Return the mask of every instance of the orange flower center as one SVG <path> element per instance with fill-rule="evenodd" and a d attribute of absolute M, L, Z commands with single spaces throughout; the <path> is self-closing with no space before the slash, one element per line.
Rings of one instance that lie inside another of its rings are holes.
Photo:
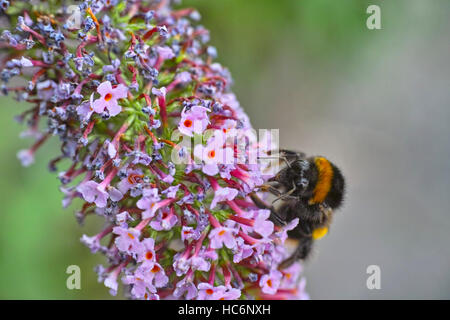
<path fill-rule="evenodd" d="M 105 98 L 104 96 L 105 101 L 110 101 L 112 98 L 113 97 L 111 93 L 109 93 L 105 95 Z"/>
<path fill-rule="evenodd" d="M 271 287 L 272 287 L 272 282 L 270 278 L 267 282 L 268 286 Z"/>
<path fill-rule="evenodd" d="M 218 234 L 220 235 L 218 236 L 223 236 L 224 235 L 226 231 L 224 230 L 220 231 Z"/>
<path fill-rule="evenodd" d="M 208 157 L 211 158 L 215 158 L 216 152 L 215 154 L 215 150 L 212 150 L 208 152 Z"/>
<path fill-rule="evenodd" d="M 151 272 L 154 273 L 156 273 L 160 271 L 160 268 L 156 265 L 152 268 Z"/>
<path fill-rule="evenodd" d="M 191 120 L 187 119 L 184 121 L 184 126 L 188 128 L 192 126 L 193 122 Z"/>
<path fill-rule="evenodd" d="M 151 260 L 153 257 L 153 253 L 150 251 L 149 250 L 146 254 L 146 256 L 145 256 L 147 260 Z"/>
<path fill-rule="evenodd" d="M 207 289 L 206 292 L 208 295 L 212 295 L 214 291 L 211 289 Z"/>
<path fill-rule="evenodd" d="M 139 182 L 144 176 L 145 175 L 134 174 L 130 174 L 127 179 L 130 184 L 134 184 Z"/>
<path fill-rule="evenodd" d="M 135 238 L 133 234 L 129 233 L 128 232 L 128 237 L 132 239 L 134 239 Z"/>

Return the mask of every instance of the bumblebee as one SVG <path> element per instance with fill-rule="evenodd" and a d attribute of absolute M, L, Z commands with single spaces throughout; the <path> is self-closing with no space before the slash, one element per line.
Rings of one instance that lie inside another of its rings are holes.
<path fill-rule="evenodd" d="M 342 205 L 345 192 L 345 180 L 340 170 L 332 163 L 324 157 L 318 156 L 307 158 L 304 153 L 287 150 L 280 150 L 279 158 L 285 162 L 285 166 L 266 184 L 260 187 L 262 191 L 270 192 L 277 197 L 271 205 L 262 200 L 254 193 L 250 195 L 253 201 L 258 207 L 271 210 L 271 218 L 277 225 L 284 225 L 296 218 L 300 220 L 298 225 L 288 233 L 289 238 L 297 242 L 297 246 L 293 254 L 287 259 L 281 263 L 280 268 L 284 269 L 296 261 L 306 259 L 311 251 L 314 241 L 326 235 L 333 216 L 333 210 L 337 209 Z M 275 208 L 274 203 L 281 201 L 279 206 Z"/>

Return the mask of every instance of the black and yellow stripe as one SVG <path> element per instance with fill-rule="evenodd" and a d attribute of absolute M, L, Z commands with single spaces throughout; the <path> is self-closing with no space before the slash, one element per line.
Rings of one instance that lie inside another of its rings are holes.
<path fill-rule="evenodd" d="M 334 172 L 332 164 L 326 159 L 322 157 L 316 157 L 314 160 L 316 167 L 318 171 L 318 178 L 317 182 L 313 191 L 313 196 L 309 199 L 308 204 L 311 205 L 322 203 L 325 199 L 332 188 L 332 184 Z"/>

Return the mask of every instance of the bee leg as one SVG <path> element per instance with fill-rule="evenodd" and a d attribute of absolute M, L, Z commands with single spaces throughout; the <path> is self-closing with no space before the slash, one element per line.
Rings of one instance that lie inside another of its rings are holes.
<path fill-rule="evenodd" d="M 299 239 L 299 243 L 296 249 L 292 255 L 288 258 L 281 262 L 281 263 L 278 268 L 281 270 L 287 268 L 297 261 L 306 259 L 309 255 L 311 251 L 313 243 L 313 240 L 311 236 L 306 236 L 308 237 L 303 237 Z"/>
<path fill-rule="evenodd" d="M 274 195 L 279 196 L 283 195 L 283 193 L 275 187 L 272 185 L 268 184 L 264 184 L 257 187 L 261 189 L 261 191 L 268 192 L 272 193 Z M 277 183 L 277 184 L 279 183 L 275 181 L 271 181 L 267 183 Z"/>
<path fill-rule="evenodd" d="M 293 196 L 284 194 L 272 201 L 272 204 L 279 200 L 298 200 L 298 197 Z"/>
<path fill-rule="evenodd" d="M 287 224 L 287 222 L 282 219 L 276 211 L 275 211 L 272 206 L 272 209 L 270 209 L 271 213 L 270 217 L 277 225 L 282 226 L 286 226 Z"/>
<path fill-rule="evenodd" d="M 272 204 L 281 199 L 297 199 L 297 197 L 293 196 L 291 196 L 292 193 L 296 191 L 297 188 L 295 184 L 293 182 L 293 188 L 289 191 L 283 194 L 282 194 L 272 202 Z"/>
<path fill-rule="evenodd" d="M 256 195 L 257 194 L 253 192 L 249 194 L 252 200 L 258 208 L 270 210 L 271 212 L 270 218 L 274 220 L 274 222 L 278 225 L 283 226 L 287 225 L 287 223 L 278 213 L 273 206 L 268 204 L 261 199 Z"/>

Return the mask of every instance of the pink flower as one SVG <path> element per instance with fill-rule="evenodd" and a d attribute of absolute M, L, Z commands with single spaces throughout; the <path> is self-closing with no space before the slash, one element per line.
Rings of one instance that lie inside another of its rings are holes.
<path fill-rule="evenodd" d="M 271 294 L 272 295 L 276 293 L 280 285 L 283 276 L 281 272 L 277 270 L 271 270 L 269 274 L 263 275 L 260 280 L 259 284 L 262 289 L 262 292 L 267 294 Z"/>
<path fill-rule="evenodd" d="M 238 190 L 231 188 L 228 187 L 222 188 L 221 187 L 215 191 L 215 194 L 210 206 L 210 210 L 211 209 L 215 208 L 218 202 L 220 202 L 228 200 L 233 200 L 238 194 Z"/>
<path fill-rule="evenodd" d="M 81 120 L 86 121 L 88 121 L 90 118 L 93 112 L 94 112 L 91 106 L 91 105 L 92 104 L 87 101 L 83 102 L 77 108 L 77 113 L 81 119 Z"/>
<path fill-rule="evenodd" d="M 142 214 L 142 219 L 146 219 L 154 217 L 155 215 L 158 210 L 167 206 L 174 202 L 176 199 L 169 198 L 167 199 L 162 200 L 158 202 L 153 202 L 147 198 L 142 197 L 137 203 L 138 208 L 145 210 Z"/>
<path fill-rule="evenodd" d="M 109 288 L 110 288 L 110 294 L 114 296 L 117 294 L 118 284 L 117 279 L 118 275 L 119 274 L 115 272 L 111 272 L 105 279 L 104 281 L 104 285 Z"/>
<path fill-rule="evenodd" d="M 109 273 L 107 277 L 104 278 L 104 285 L 109 288 L 110 288 L 110 294 L 114 296 L 117 294 L 118 284 L 117 279 L 122 269 L 122 266 L 119 266 Z"/>
<path fill-rule="evenodd" d="M 180 185 L 175 185 L 177 186 L 171 186 L 166 189 L 163 192 L 162 190 L 162 194 L 166 195 L 167 198 L 176 198 L 176 193 L 178 192 Z"/>
<path fill-rule="evenodd" d="M 17 157 L 21 162 L 21 164 L 25 167 L 29 166 L 34 163 L 34 153 L 31 151 L 33 150 L 25 149 L 27 150 L 22 150 L 17 153 Z"/>
<path fill-rule="evenodd" d="M 235 300 L 240 298 L 241 294 L 241 290 L 240 290 L 236 288 L 230 288 L 218 299 L 221 300 Z"/>
<path fill-rule="evenodd" d="M 282 282 L 283 289 L 284 288 L 289 288 L 296 284 L 298 277 L 302 271 L 302 267 L 300 263 L 295 263 L 290 266 L 282 271 L 282 272 L 284 276 Z"/>
<path fill-rule="evenodd" d="M 217 300 L 221 298 L 224 294 L 226 291 L 226 287 L 222 285 L 220 286 L 215 287 L 212 285 L 208 283 L 203 282 L 203 283 L 198 284 L 197 289 L 198 287 L 198 295 L 197 300 Z"/>
<path fill-rule="evenodd" d="M 168 212 L 160 210 L 163 212 L 160 212 L 156 218 L 150 224 L 150 225 L 153 229 L 158 231 L 165 230 L 169 230 L 178 222 L 178 218 L 177 217 L 173 212 Z"/>
<path fill-rule="evenodd" d="M 77 191 L 79 191 L 82 195 L 85 200 L 90 203 L 95 202 L 96 206 L 100 208 L 102 208 L 106 207 L 108 197 L 108 193 L 102 188 L 98 188 L 99 184 L 94 181 L 91 180 L 84 183 L 77 187 Z"/>
<path fill-rule="evenodd" d="M 168 281 L 168 277 L 165 275 L 164 270 L 157 262 L 152 269 L 150 271 L 154 276 L 154 283 L 157 288 L 163 287 L 167 285 Z"/>
<path fill-rule="evenodd" d="M 217 227 L 219 228 L 214 228 L 209 234 L 211 248 L 216 249 L 222 248 L 224 244 L 227 248 L 232 249 L 236 247 L 236 239 L 234 235 L 236 231 L 235 229 L 224 227 Z"/>
<path fill-rule="evenodd" d="M 116 224 L 120 225 L 124 223 L 126 223 L 127 220 L 134 220 L 131 216 L 127 211 L 124 211 L 116 215 Z"/>
<path fill-rule="evenodd" d="M 132 178 L 133 176 L 140 177 L 138 178 L 143 177 L 142 172 L 142 170 L 138 169 L 134 170 L 128 170 L 127 173 L 127 177 L 124 178 L 118 183 L 117 188 L 124 194 L 126 194 L 137 182 Z"/>
<path fill-rule="evenodd" d="M 80 240 L 83 244 L 84 244 L 90 249 L 92 253 L 95 253 L 101 249 L 100 241 L 99 240 L 97 236 L 90 237 L 84 234 Z"/>
<path fill-rule="evenodd" d="M 297 217 L 290 222 L 280 231 L 274 234 L 280 238 L 281 242 L 284 243 L 288 237 L 287 232 L 294 229 L 298 224 L 299 223 L 299 219 Z"/>
<path fill-rule="evenodd" d="M 22 57 L 19 62 L 20 62 L 21 66 L 24 67 L 33 67 L 33 62 L 28 59 L 24 57 Z"/>
<path fill-rule="evenodd" d="M 153 188 L 149 189 L 144 189 L 142 198 L 138 200 L 136 204 L 139 209 L 145 210 L 142 214 L 142 218 L 145 219 L 153 217 L 156 211 L 155 207 L 158 202 L 160 199 L 157 188 Z"/>
<path fill-rule="evenodd" d="M 209 257 L 205 248 L 201 248 L 203 249 L 199 251 L 192 256 L 189 260 L 192 270 L 197 271 L 195 270 L 205 271 L 205 272 L 209 271 L 211 267 L 211 263 L 205 259 L 209 259 Z"/>
<path fill-rule="evenodd" d="M 304 278 L 302 278 L 299 283 L 296 289 L 296 298 L 299 300 L 309 300 L 310 298 L 308 294 L 305 290 L 306 284 L 306 279 Z"/>
<path fill-rule="evenodd" d="M 162 88 L 157 89 L 159 88 L 152 88 L 152 93 L 158 97 L 159 98 L 165 99 L 167 93 L 167 89 L 164 87 L 160 87 Z"/>
<path fill-rule="evenodd" d="M 139 240 L 140 232 L 132 228 L 114 227 L 113 233 L 119 235 L 115 240 L 116 245 L 119 250 L 128 254 L 132 256 L 138 256 L 142 251 L 142 245 Z"/>
<path fill-rule="evenodd" d="M 237 131 L 236 127 L 237 125 L 237 121 L 229 119 L 226 119 L 220 127 L 221 130 L 225 138 L 229 138 L 234 139 L 236 136 L 237 138 Z"/>
<path fill-rule="evenodd" d="M 133 285 L 131 292 L 132 296 L 137 299 L 147 298 L 148 294 L 148 291 L 152 293 L 156 293 L 156 287 L 152 284 L 153 276 L 148 272 L 143 272 L 138 269 L 134 274 L 128 275 L 122 278 L 123 284 L 129 284 Z"/>
<path fill-rule="evenodd" d="M 164 61 L 165 60 L 171 59 L 175 57 L 175 55 L 172 49 L 166 46 L 160 47 L 162 46 L 158 46 L 156 49 L 160 59 Z"/>
<path fill-rule="evenodd" d="M 142 266 L 137 270 L 146 274 L 146 280 L 151 284 L 157 288 L 160 288 L 165 286 L 168 282 L 168 278 L 165 274 L 164 270 L 160 264 L 156 263 L 154 263 L 153 267 L 148 269 Z"/>
<path fill-rule="evenodd" d="M 185 71 L 176 75 L 175 80 L 181 83 L 183 83 L 191 81 L 191 76 L 189 72 Z"/>
<path fill-rule="evenodd" d="M 192 270 L 197 271 L 197 270 L 206 272 L 210 270 L 211 265 L 204 257 L 200 256 L 195 256 L 190 259 L 190 263 Z"/>
<path fill-rule="evenodd" d="M 139 254 L 138 261 L 143 263 L 140 266 L 144 269 L 152 269 L 156 261 L 156 254 L 154 250 L 154 239 L 152 238 L 146 238 L 141 242 L 143 246 L 140 248 L 142 249 L 140 253 Z"/>
<path fill-rule="evenodd" d="M 168 85 L 167 89 L 168 93 L 170 91 L 178 85 L 181 84 L 190 82 L 192 79 L 191 75 L 189 72 L 185 71 L 176 75 L 176 76 L 173 82 Z"/>
<path fill-rule="evenodd" d="M 207 113 L 210 111 L 206 108 L 201 106 L 193 106 L 188 110 L 184 108 L 181 114 L 181 119 L 178 126 L 179 131 L 184 135 L 192 137 L 194 133 L 198 134 L 202 134 L 206 129 L 209 123 L 209 119 Z"/>
<path fill-rule="evenodd" d="M 119 106 L 117 100 L 127 97 L 128 89 L 125 85 L 119 84 L 114 89 L 109 81 L 105 81 L 98 86 L 97 91 L 101 96 L 100 98 L 92 102 L 92 107 L 95 112 L 99 113 L 103 113 L 106 108 L 111 116 L 115 116 L 121 112 L 121 106 Z M 91 96 L 92 101 L 93 96 Z"/>
<path fill-rule="evenodd" d="M 180 298 L 184 296 L 186 300 L 190 300 L 196 297 L 198 293 L 198 291 L 196 287 L 188 277 L 187 276 L 184 278 L 176 284 L 176 288 L 173 294 L 176 298 Z"/>
<path fill-rule="evenodd" d="M 237 240 L 237 245 L 235 249 L 233 251 L 234 255 L 233 256 L 233 261 L 234 263 L 238 263 L 243 260 L 251 256 L 254 252 L 252 246 L 245 244 L 245 243 L 243 239 L 239 237 Z"/>
<path fill-rule="evenodd" d="M 104 183 L 100 184 L 91 180 L 81 184 L 77 187 L 77 191 L 81 193 L 83 197 L 86 201 L 91 203 L 94 202 L 98 208 L 102 208 L 106 207 L 108 198 L 109 198 L 113 201 L 119 201 L 123 196 L 120 191 L 113 187 L 108 187 L 109 191 L 107 193 L 105 189 Z"/>
<path fill-rule="evenodd" d="M 112 160 L 117 154 L 117 150 L 113 143 L 112 143 L 108 140 L 106 141 L 105 142 L 105 146 L 107 150 L 108 155 Z"/>
<path fill-rule="evenodd" d="M 183 226 L 181 232 L 181 237 L 182 241 L 187 241 L 185 240 L 194 239 L 195 237 L 195 235 L 194 228 L 187 226 Z"/>
<path fill-rule="evenodd" d="M 234 151 L 229 147 L 223 147 L 223 141 L 215 136 L 209 140 L 206 146 L 199 144 L 194 147 L 194 153 L 195 157 L 203 161 L 202 172 L 208 175 L 213 176 L 219 173 L 219 164 L 228 164 L 233 163 L 234 157 Z"/>
<path fill-rule="evenodd" d="M 273 230 L 274 230 L 274 226 L 273 222 L 266 220 L 268 219 L 270 215 L 270 211 L 268 210 L 258 210 L 257 214 L 256 215 L 254 225 L 253 227 L 255 232 L 259 234 L 264 237 L 267 237 L 272 234 Z"/>
<path fill-rule="evenodd" d="M 189 271 L 190 267 L 190 262 L 188 258 L 189 254 L 189 251 L 187 251 L 183 253 L 180 252 L 176 254 L 175 255 L 173 259 L 173 268 L 178 276 L 185 274 Z"/>

